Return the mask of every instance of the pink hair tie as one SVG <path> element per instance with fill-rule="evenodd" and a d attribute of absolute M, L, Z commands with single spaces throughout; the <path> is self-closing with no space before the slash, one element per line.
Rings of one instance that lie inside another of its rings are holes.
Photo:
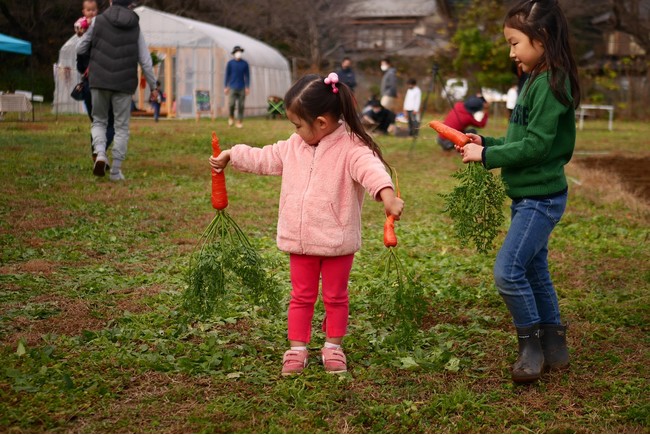
<path fill-rule="evenodd" d="M 338 75 L 336 73 L 332 72 L 324 79 L 324 82 L 327 86 L 331 84 L 332 88 L 332 92 L 336 94 L 337 93 L 339 92 L 338 88 L 336 87 L 336 83 L 340 82 L 339 81 Z"/>

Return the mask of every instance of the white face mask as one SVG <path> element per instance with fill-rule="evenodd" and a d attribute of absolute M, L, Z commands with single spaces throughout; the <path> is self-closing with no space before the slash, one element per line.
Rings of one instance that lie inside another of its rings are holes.
<path fill-rule="evenodd" d="M 380 69 L 385 72 L 386 71 L 387 71 L 389 67 L 388 66 L 387 64 L 381 64 Z"/>
<path fill-rule="evenodd" d="M 238 51 L 234 53 L 234 58 L 238 60 L 239 58 L 240 60 L 242 56 L 242 52 Z"/>

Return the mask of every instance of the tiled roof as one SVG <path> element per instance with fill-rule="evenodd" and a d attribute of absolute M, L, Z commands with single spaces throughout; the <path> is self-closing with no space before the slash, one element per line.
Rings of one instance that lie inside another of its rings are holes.
<path fill-rule="evenodd" d="M 436 0 L 356 0 L 350 2 L 346 8 L 344 14 L 349 17 L 354 18 L 376 18 L 399 17 L 418 17 L 429 16 L 435 14 L 437 10 Z"/>

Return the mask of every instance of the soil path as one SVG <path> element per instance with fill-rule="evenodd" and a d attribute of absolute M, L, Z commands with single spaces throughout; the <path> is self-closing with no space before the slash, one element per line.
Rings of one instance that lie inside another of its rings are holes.
<path fill-rule="evenodd" d="M 614 173 L 619 176 L 626 189 L 643 200 L 645 202 L 650 204 L 650 156 L 641 158 L 637 157 L 630 157 L 619 155 L 607 155 L 605 156 L 597 156 L 579 157 L 574 160 L 578 164 L 589 169 L 596 169 L 601 171 Z"/>

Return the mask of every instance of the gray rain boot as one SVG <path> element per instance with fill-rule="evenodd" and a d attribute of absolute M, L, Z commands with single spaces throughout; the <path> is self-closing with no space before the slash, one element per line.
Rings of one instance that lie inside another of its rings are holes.
<path fill-rule="evenodd" d="M 542 350 L 540 337 L 543 333 L 538 323 L 529 327 L 523 328 L 517 328 L 518 342 L 519 348 L 518 357 L 512 368 L 512 380 L 516 383 L 528 383 L 536 381 L 540 378 L 544 364 L 544 354 Z"/>
<path fill-rule="evenodd" d="M 556 370 L 569 368 L 569 354 L 566 342 L 566 325 L 548 324 L 541 324 L 540 327 L 543 332 L 541 339 L 541 344 L 544 356 L 544 370 Z"/>

